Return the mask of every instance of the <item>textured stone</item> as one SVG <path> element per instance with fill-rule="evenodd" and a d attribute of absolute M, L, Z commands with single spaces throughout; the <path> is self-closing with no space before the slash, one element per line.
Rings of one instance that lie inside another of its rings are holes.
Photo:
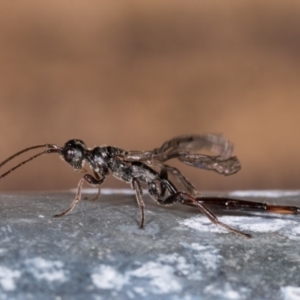
<path fill-rule="evenodd" d="M 291 216 L 218 212 L 219 219 L 233 227 L 253 235 L 252 239 L 242 238 L 214 225 L 195 209 L 177 205 L 170 207 L 159 206 L 145 195 L 146 211 L 146 227 L 143 231 L 138 228 L 140 215 L 133 193 L 126 191 L 114 191 L 104 190 L 100 199 L 96 201 L 81 201 L 70 214 L 58 219 L 50 218 L 55 214 L 64 211 L 72 202 L 74 194 L 70 192 L 50 193 L 3 193 L 0 197 L 0 299 L 181 299 L 300 299 L 300 216 Z M 300 193 L 296 191 L 285 192 L 277 191 L 250 191 L 230 193 L 235 197 L 261 201 L 300 205 Z"/>

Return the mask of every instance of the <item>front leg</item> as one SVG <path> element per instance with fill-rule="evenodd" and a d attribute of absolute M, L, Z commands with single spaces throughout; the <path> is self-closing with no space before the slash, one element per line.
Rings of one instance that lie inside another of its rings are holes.
<path fill-rule="evenodd" d="M 91 185 L 101 185 L 104 181 L 106 177 L 101 178 L 101 179 L 96 178 L 89 174 L 85 174 L 80 180 L 78 184 L 77 189 L 76 195 L 70 207 L 65 211 L 59 214 L 54 215 L 53 217 L 60 217 L 65 215 L 73 210 L 77 202 L 79 202 L 81 198 L 81 192 L 84 181 L 88 182 Z"/>

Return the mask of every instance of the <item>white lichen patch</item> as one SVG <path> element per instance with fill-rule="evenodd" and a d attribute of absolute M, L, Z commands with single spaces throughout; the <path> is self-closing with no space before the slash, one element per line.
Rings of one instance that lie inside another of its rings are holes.
<path fill-rule="evenodd" d="M 190 243 L 192 244 L 184 243 L 182 241 L 181 245 L 188 249 L 193 251 L 193 255 L 199 262 L 203 264 L 204 271 L 205 270 L 209 270 L 216 271 L 222 259 L 222 257 L 219 253 L 219 250 L 215 247 L 211 245 L 202 245 L 198 243 Z"/>
<path fill-rule="evenodd" d="M 289 220 L 281 219 L 271 219 L 260 217 L 247 217 L 231 216 L 227 216 L 223 218 L 222 217 L 222 221 L 231 226 L 238 226 L 242 230 L 248 230 L 256 232 L 276 232 L 281 230 L 285 228 L 290 222 Z"/>
<path fill-rule="evenodd" d="M 116 290 L 118 291 L 122 289 L 124 285 L 128 282 L 128 277 L 127 275 L 123 275 L 120 273 L 114 268 L 108 265 L 102 265 L 97 268 L 96 268 L 91 276 L 92 281 L 95 286 L 100 289 L 107 289 Z"/>
<path fill-rule="evenodd" d="M 65 282 L 67 279 L 67 275 L 63 268 L 64 264 L 64 263 L 60 261 L 56 261 L 46 260 L 44 258 L 38 257 L 36 258 L 28 259 L 24 262 L 27 266 L 30 273 L 38 280 L 45 280 L 50 282 L 55 281 Z"/>
<path fill-rule="evenodd" d="M 0 256 L 5 255 L 8 251 L 8 249 L 4 248 L 0 248 Z"/>
<path fill-rule="evenodd" d="M 224 223 L 230 226 L 243 232 L 257 232 L 261 233 L 268 232 L 279 232 L 284 235 L 288 237 L 293 237 L 295 238 L 300 230 L 297 225 L 298 223 L 294 220 L 285 218 L 281 219 L 275 218 L 267 218 L 255 216 L 223 216 L 218 218 Z M 179 222 L 180 224 L 199 231 L 204 232 L 231 233 L 220 226 L 212 224 L 205 216 L 195 216 L 197 217 L 192 217 Z"/>
<path fill-rule="evenodd" d="M 179 224 L 190 228 L 198 231 L 205 232 L 215 232 L 220 233 L 225 232 L 226 234 L 226 230 L 223 230 L 221 229 L 217 226 L 211 223 L 205 216 L 199 215 L 200 216 L 191 217 L 181 221 L 179 221 Z"/>
<path fill-rule="evenodd" d="M 300 240 L 300 226 L 298 221 L 296 226 L 292 226 L 290 227 L 288 237 L 293 240 Z"/>
<path fill-rule="evenodd" d="M 133 291 L 137 294 L 143 297 L 147 296 L 147 293 L 143 287 L 133 287 Z"/>
<path fill-rule="evenodd" d="M 233 300 L 248 299 L 247 295 L 249 291 L 247 288 L 240 288 L 239 290 L 233 289 L 229 283 L 226 283 L 222 289 L 214 284 L 212 284 L 208 286 L 204 289 L 204 293 L 210 296 L 210 297 L 214 297 L 219 299 L 220 297 L 225 300 Z"/>
<path fill-rule="evenodd" d="M 190 274 L 190 273 L 194 271 L 194 266 L 188 263 L 185 257 L 180 255 L 177 253 L 174 253 L 170 254 L 160 254 L 157 261 L 163 264 L 167 264 L 165 263 L 172 265 L 175 270 L 186 276 Z"/>
<path fill-rule="evenodd" d="M 4 266 L 0 266 L 0 284 L 3 290 L 6 291 L 13 291 L 16 287 L 16 285 L 15 280 L 19 278 L 21 275 L 20 271 L 16 270 L 12 270 Z"/>
<path fill-rule="evenodd" d="M 155 260 L 147 262 L 132 270 L 121 272 L 115 267 L 108 265 L 101 265 L 95 268 L 91 275 L 91 280 L 95 287 L 99 289 L 115 291 L 120 291 L 124 289 L 131 295 L 133 294 L 137 296 L 144 297 L 150 294 L 160 295 L 175 294 L 181 292 L 183 288 L 182 278 L 195 281 L 202 280 L 206 275 L 209 270 L 213 272 L 218 268 L 221 258 L 218 248 L 208 245 L 204 246 L 200 244 L 196 243 L 189 244 L 181 243 L 186 248 L 192 250 L 194 258 L 191 263 L 185 256 L 178 253 L 160 254 Z M 194 264 L 195 259 L 204 266 L 200 268 Z"/>
<path fill-rule="evenodd" d="M 133 271 L 128 272 L 128 275 L 140 278 L 144 278 L 148 280 L 149 284 L 152 288 L 154 294 L 162 294 L 173 293 L 181 291 L 182 287 L 178 280 L 176 278 L 174 274 L 174 269 L 170 265 L 166 265 L 158 262 L 147 262 L 147 263 Z"/>
<path fill-rule="evenodd" d="M 182 287 L 174 274 L 174 269 L 172 266 L 161 263 L 160 262 L 150 261 L 135 269 L 136 270 L 127 271 L 123 274 L 117 271 L 114 267 L 107 265 L 102 265 L 96 268 L 91 275 L 91 279 L 93 283 L 97 288 L 102 289 L 120 291 L 125 285 L 132 286 L 130 283 L 134 278 L 135 284 L 132 288 L 132 292 L 141 296 L 146 296 L 149 290 L 154 294 L 163 295 L 161 294 L 175 293 L 181 291 Z M 140 286 L 137 282 L 138 279 L 142 280 L 147 279 L 147 286 Z"/>
<path fill-rule="evenodd" d="M 300 287 L 288 286 L 284 287 L 281 287 L 281 292 L 284 300 L 299 300 L 300 298 Z"/>
<path fill-rule="evenodd" d="M 271 198 L 290 197 L 295 197 L 300 195 L 300 190 L 247 190 L 243 191 L 234 191 L 230 193 L 229 192 L 229 196 L 234 197 L 264 197 Z"/>

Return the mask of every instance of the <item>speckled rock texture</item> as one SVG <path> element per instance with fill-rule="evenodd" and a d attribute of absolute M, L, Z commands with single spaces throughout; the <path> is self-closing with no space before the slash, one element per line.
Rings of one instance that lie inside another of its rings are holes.
<path fill-rule="evenodd" d="M 52 215 L 64 211 L 72 202 L 74 194 L 70 192 L 50 193 L 2 193 L 0 197 L 0 299 L 179 299 L 300 299 L 300 216 L 276 215 L 220 212 L 216 212 L 221 221 L 233 227 L 253 235 L 252 239 L 242 238 L 214 225 L 194 208 L 186 208 L 179 204 L 171 207 L 163 207 L 158 205 L 145 194 L 146 212 L 146 229 L 138 229 L 140 214 L 133 194 L 128 191 L 114 191 L 104 190 L 100 199 L 96 201 L 85 200 L 80 202 L 71 213 L 61 218 L 53 219 Z M 213 193 L 222 196 L 228 196 L 257 201 L 265 201 L 300 206 L 300 191 L 248 191 L 247 192 Z M 86 190 L 88 197 L 92 197 L 90 190 Z"/>

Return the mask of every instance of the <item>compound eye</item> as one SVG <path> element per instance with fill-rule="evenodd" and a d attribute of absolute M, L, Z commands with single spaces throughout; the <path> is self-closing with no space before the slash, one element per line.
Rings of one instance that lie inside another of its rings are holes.
<path fill-rule="evenodd" d="M 61 152 L 61 155 L 64 161 L 71 165 L 71 167 L 77 170 L 82 169 L 85 159 L 85 150 L 81 142 L 79 142 L 76 140 L 72 140 L 68 142 L 67 142 Z"/>
<path fill-rule="evenodd" d="M 75 152 L 74 149 L 68 147 L 64 149 L 63 149 L 62 153 L 63 157 L 66 162 L 71 163 L 73 160 L 75 156 Z"/>
<path fill-rule="evenodd" d="M 75 153 L 73 149 L 67 149 L 66 153 L 65 154 L 65 159 L 67 162 L 71 162 L 73 159 L 75 155 Z"/>

